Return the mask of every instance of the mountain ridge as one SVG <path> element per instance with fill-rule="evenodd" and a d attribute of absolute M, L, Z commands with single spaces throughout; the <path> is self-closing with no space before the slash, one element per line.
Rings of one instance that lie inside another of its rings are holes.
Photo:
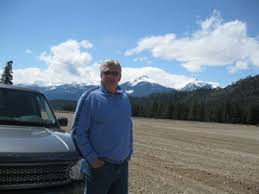
<path fill-rule="evenodd" d="M 255 77 L 250 76 L 233 83 L 224 88 L 206 89 L 201 89 L 193 91 L 180 91 L 161 94 L 161 93 L 152 94 L 147 97 L 140 98 L 130 97 L 133 113 L 132 111 L 133 116 L 142 117 L 147 117 L 171 119 L 182 120 L 190 120 L 212 122 L 232 123 L 255 124 L 259 124 L 259 75 L 253 76 Z"/>
<path fill-rule="evenodd" d="M 91 85 L 79 83 L 73 83 L 69 84 L 53 85 L 46 86 L 42 86 L 35 84 L 31 85 L 27 84 L 17 84 L 23 87 L 27 87 L 38 90 L 42 92 L 46 95 L 48 99 L 53 100 L 61 99 L 64 100 L 70 100 L 77 101 L 83 92 L 97 86 L 95 85 Z M 142 97 L 147 96 L 154 93 L 162 93 L 173 92 L 177 91 L 177 89 L 169 87 L 164 86 L 158 83 L 148 76 L 147 75 L 143 75 L 135 79 L 120 84 L 120 86 L 128 95 L 136 97 Z M 195 82 L 191 82 L 187 84 L 183 91 L 192 91 L 203 88 L 204 89 L 212 89 L 213 87 L 212 82 L 207 82 L 195 80 Z"/>

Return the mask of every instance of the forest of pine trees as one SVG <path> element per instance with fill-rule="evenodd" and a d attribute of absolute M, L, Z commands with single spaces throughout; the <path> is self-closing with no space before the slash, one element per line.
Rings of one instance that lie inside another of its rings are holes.
<path fill-rule="evenodd" d="M 259 75 L 254 77 L 249 77 L 243 80 L 241 80 L 223 89 L 203 90 L 199 90 L 191 92 L 175 92 L 160 94 L 153 94 L 147 97 L 141 98 L 137 98 L 131 97 L 130 100 L 132 104 L 132 112 L 133 116 L 157 118 L 200 121 L 214 122 L 231 123 L 254 124 L 259 124 Z"/>

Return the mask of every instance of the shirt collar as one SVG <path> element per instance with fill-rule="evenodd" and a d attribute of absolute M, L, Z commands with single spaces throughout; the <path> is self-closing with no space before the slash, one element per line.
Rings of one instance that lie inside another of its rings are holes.
<path fill-rule="evenodd" d="M 104 86 L 105 85 L 101 84 L 101 91 L 105 93 L 106 94 L 112 95 L 112 93 L 107 90 Z M 116 93 L 113 94 L 122 94 L 123 92 L 123 91 L 120 86 L 117 86 Z"/>

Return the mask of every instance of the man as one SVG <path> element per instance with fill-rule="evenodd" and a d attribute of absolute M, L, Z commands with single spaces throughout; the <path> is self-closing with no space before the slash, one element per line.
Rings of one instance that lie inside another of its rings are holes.
<path fill-rule="evenodd" d="M 76 110 L 72 127 L 74 136 L 75 143 L 81 154 L 85 159 L 87 163 L 86 194 L 128 194 L 128 161 L 130 158 L 133 151 L 132 123 L 131 118 L 131 107 L 127 95 L 122 91 L 118 85 L 121 78 L 121 67 L 118 61 L 112 60 L 108 60 L 103 63 L 100 68 L 101 83 L 100 87 L 84 93 L 79 100 Z"/>

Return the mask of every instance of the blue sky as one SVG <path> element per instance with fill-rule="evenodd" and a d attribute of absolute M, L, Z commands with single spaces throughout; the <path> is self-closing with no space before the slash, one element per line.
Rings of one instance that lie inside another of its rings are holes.
<path fill-rule="evenodd" d="M 152 79 L 166 86 L 178 88 L 195 79 L 217 83 L 222 87 L 247 76 L 259 74 L 259 25 L 258 21 L 259 15 L 259 1 L 255 0 L 201 1 L 174 0 L 152 1 L 117 1 L 113 0 L 107 1 L 37 0 L 39 1 L 27 0 L 22 1 L 16 0 L 0 0 L 0 63 L 2 68 L 7 60 L 13 60 L 14 78 L 14 83 L 58 84 L 75 82 L 82 83 L 99 83 L 98 64 L 105 59 L 112 58 L 119 60 L 123 67 L 123 77 L 122 82 L 134 79 L 142 75 L 147 75 Z"/>

